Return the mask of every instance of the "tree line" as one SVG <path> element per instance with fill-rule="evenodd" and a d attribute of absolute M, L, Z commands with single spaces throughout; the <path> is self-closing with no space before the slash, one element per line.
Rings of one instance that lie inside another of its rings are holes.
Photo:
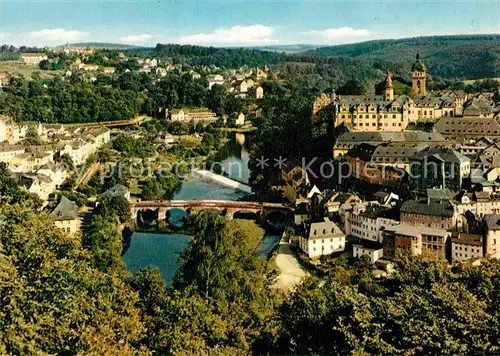
<path fill-rule="evenodd" d="M 219 86 L 214 86 L 211 91 L 207 89 L 207 83 L 202 80 L 193 80 L 190 75 L 171 74 L 159 80 L 147 73 L 127 72 L 116 76 L 98 75 L 95 82 L 88 82 L 76 73 L 68 80 L 56 75 L 53 79 L 43 79 L 35 76 L 33 79 L 13 78 L 9 86 L 2 89 L 0 97 L 0 113 L 11 117 L 17 121 L 38 121 L 44 123 L 75 123 L 98 122 L 129 119 L 140 114 L 156 116 L 164 116 L 169 109 L 187 107 L 207 107 L 219 115 L 233 115 L 243 110 L 243 101 Z"/>

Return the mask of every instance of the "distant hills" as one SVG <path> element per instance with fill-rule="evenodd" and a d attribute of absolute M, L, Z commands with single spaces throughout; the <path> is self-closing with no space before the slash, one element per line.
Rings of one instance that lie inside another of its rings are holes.
<path fill-rule="evenodd" d="M 441 36 L 421 37 L 392 40 L 377 40 L 353 44 L 322 47 L 303 52 L 299 55 L 314 55 L 332 57 L 349 57 L 365 61 L 379 69 L 387 69 L 400 72 L 408 72 L 417 52 L 422 52 L 429 74 L 447 78 L 465 78 L 469 79 L 491 77 L 500 77 L 500 35 L 458 35 L 454 36 Z"/>
<path fill-rule="evenodd" d="M 97 49 L 101 49 L 120 50 L 124 50 L 128 49 L 139 48 L 140 46 L 121 44 L 112 43 L 90 42 L 83 42 L 81 43 L 72 43 L 68 45 L 71 47 L 89 47 Z"/>
<path fill-rule="evenodd" d="M 389 70 L 399 76 L 409 78 L 410 68 L 418 51 L 422 54 L 430 75 L 446 78 L 477 79 L 492 77 L 500 77 L 500 35 L 455 35 L 453 36 L 441 36 L 421 37 L 387 40 L 377 40 L 345 45 L 327 46 L 318 46 L 307 44 L 285 45 L 271 45 L 237 48 L 206 47 L 189 45 L 159 44 L 155 48 L 109 43 L 75 43 L 70 46 L 89 46 L 95 48 L 127 50 L 133 55 L 149 55 L 164 58 L 180 58 L 192 64 L 216 65 L 234 68 L 245 64 L 252 66 L 272 65 L 287 62 L 306 62 L 338 64 L 346 62 L 341 59 L 349 59 L 349 66 L 356 65 L 367 70 L 375 70 L 383 72 Z M 349 69 L 342 66 L 338 70 Z"/>
<path fill-rule="evenodd" d="M 315 49 L 321 47 L 320 45 L 300 44 L 293 44 L 289 45 L 274 45 L 260 46 L 250 47 L 253 49 L 275 52 L 292 53 L 299 53 Z"/>

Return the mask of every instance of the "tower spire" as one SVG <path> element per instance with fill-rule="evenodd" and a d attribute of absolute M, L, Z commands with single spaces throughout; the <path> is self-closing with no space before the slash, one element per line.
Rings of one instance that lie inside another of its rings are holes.
<path fill-rule="evenodd" d="M 385 99 L 386 101 L 390 101 L 394 100 L 394 90 L 392 82 L 392 73 L 388 71 L 386 72 L 385 87 Z"/>

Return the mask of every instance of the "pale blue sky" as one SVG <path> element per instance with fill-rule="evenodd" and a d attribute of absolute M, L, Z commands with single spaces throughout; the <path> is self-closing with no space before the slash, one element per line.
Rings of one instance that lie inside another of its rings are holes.
<path fill-rule="evenodd" d="M 153 45 L 157 43 L 182 43 L 223 46 L 306 43 L 311 44 L 335 44 L 357 42 L 371 39 L 408 37 L 426 35 L 500 33 L 500 1 L 306 1 L 217 1 L 213 0 L 141 1 L 71 1 L 67 0 L 51 1 L 18 1 L 0 0 L 0 40 L 5 44 L 50 46 L 72 42 L 109 42 L 142 45 Z"/>

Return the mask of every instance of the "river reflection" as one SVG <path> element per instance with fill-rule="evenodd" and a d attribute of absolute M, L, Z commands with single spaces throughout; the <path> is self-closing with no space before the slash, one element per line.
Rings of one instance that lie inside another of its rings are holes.
<path fill-rule="evenodd" d="M 178 267 L 178 256 L 187 246 L 190 240 L 186 235 L 172 234 L 133 233 L 130 246 L 124 255 L 123 260 L 131 272 L 135 273 L 144 268 L 151 266 L 158 268 L 166 282 L 170 285 Z M 243 182 L 247 182 L 250 174 L 248 167 L 248 139 L 244 134 L 230 133 L 230 140 L 226 146 L 217 153 L 215 160 L 221 163 L 222 170 L 230 177 Z M 239 200 L 249 194 L 198 177 L 190 177 L 183 182 L 181 189 L 174 195 L 174 200 Z M 275 234 L 263 236 L 262 243 L 258 251 L 261 255 L 266 256 L 271 252 L 279 241 L 279 236 Z M 181 227 L 186 213 L 181 210 L 174 209 L 170 211 L 169 223 Z"/>

